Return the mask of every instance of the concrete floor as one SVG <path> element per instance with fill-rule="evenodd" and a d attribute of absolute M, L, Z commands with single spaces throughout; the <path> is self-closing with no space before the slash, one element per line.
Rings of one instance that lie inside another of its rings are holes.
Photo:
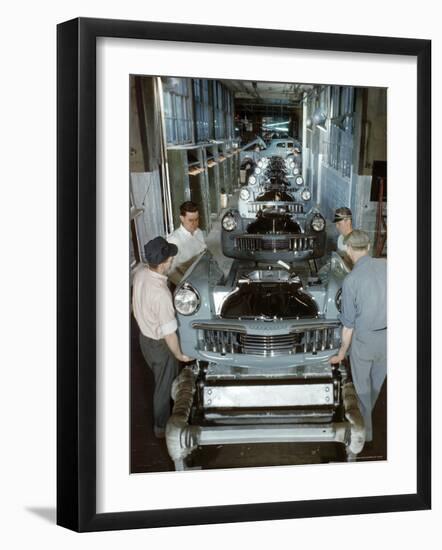
<path fill-rule="evenodd" d="M 141 354 L 138 341 L 138 327 L 132 315 L 131 325 L 131 473 L 173 471 L 174 466 L 168 455 L 165 440 L 155 438 L 153 433 L 152 410 L 153 377 Z M 331 443 L 323 444 L 287 444 L 221 445 L 202 447 L 196 450 L 188 461 L 188 466 L 206 469 L 305 464 L 315 464 L 346 461 L 343 445 Z M 361 454 L 357 456 L 357 461 L 382 460 L 387 459 L 386 431 L 387 391 L 385 383 L 373 412 L 374 441 L 366 444 Z M 223 272 L 228 273 L 232 260 L 223 256 L 220 243 L 220 221 L 216 220 L 206 240 L 209 248 L 217 259 Z M 234 205 L 236 197 L 229 199 Z M 332 241 L 334 234 L 331 230 L 330 235 Z"/>

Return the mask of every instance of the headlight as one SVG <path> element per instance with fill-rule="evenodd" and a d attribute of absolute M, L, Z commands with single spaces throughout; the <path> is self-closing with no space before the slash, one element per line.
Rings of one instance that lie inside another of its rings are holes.
<path fill-rule="evenodd" d="M 222 224 L 223 228 L 227 231 L 231 231 L 235 229 L 237 225 L 236 221 L 234 217 L 231 213 L 227 213 L 223 218 L 222 220 Z"/>
<path fill-rule="evenodd" d="M 248 182 L 249 185 L 255 185 L 256 183 L 256 177 L 252 175 L 252 176 L 249 177 Z"/>
<path fill-rule="evenodd" d="M 239 194 L 240 199 L 246 201 L 249 199 L 250 195 L 250 193 L 248 189 L 246 188 L 242 188 Z"/>
<path fill-rule="evenodd" d="M 311 199 L 311 194 L 309 190 L 308 189 L 305 189 L 301 192 L 301 196 L 302 200 L 307 201 Z"/>
<path fill-rule="evenodd" d="M 257 166 L 261 168 L 263 165 L 263 161 L 261 160 L 259 160 L 257 164 Z"/>
<path fill-rule="evenodd" d="M 342 289 L 339 289 L 336 294 L 335 299 L 335 303 L 336 307 L 341 314 L 341 309 L 342 293 Z"/>
<path fill-rule="evenodd" d="M 350 270 L 344 262 L 342 258 L 337 254 L 333 254 L 331 258 L 331 271 L 335 273 L 338 277 L 342 277 L 348 274 Z"/>
<path fill-rule="evenodd" d="M 257 167 L 257 169 L 256 167 L 254 173 L 258 175 L 261 173 L 261 168 Z"/>
<path fill-rule="evenodd" d="M 290 168 L 294 168 L 295 164 L 294 161 L 288 161 L 288 167 Z"/>
<path fill-rule="evenodd" d="M 294 167 L 293 169 L 293 173 L 294 175 L 298 175 L 299 173 L 299 169 L 298 167 Z"/>
<path fill-rule="evenodd" d="M 311 226 L 313 230 L 319 232 L 319 231 L 323 231 L 325 227 L 325 220 L 320 214 L 316 214 L 311 223 Z"/>
<path fill-rule="evenodd" d="M 304 181 L 302 177 L 303 176 L 297 176 L 295 180 L 296 184 L 300 186 L 303 185 Z"/>
<path fill-rule="evenodd" d="M 175 293 L 174 300 L 174 304 L 175 308 L 178 312 L 183 315 L 191 315 L 195 313 L 198 309 L 200 305 L 200 298 L 198 294 L 194 288 L 190 284 L 186 283 Z"/>

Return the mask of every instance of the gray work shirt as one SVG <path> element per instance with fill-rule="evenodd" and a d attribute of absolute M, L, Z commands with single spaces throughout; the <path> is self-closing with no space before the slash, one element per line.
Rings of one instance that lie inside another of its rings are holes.
<path fill-rule="evenodd" d="M 386 260 L 373 258 L 369 256 L 364 256 L 356 262 L 351 273 L 347 275 L 343 282 L 340 320 L 345 327 L 354 329 L 358 333 L 364 333 L 381 330 L 387 328 L 387 304 L 386 289 L 387 283 Z"/>

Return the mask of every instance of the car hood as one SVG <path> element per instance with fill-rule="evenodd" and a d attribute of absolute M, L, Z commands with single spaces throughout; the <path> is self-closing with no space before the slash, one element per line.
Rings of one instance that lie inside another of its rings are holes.
<path fill-rule="evenodd" d="M 300 233 L 301 231 L 299 224 L 291 219 L 290 215 L 278 213 L 270 213 L 266 212 L 258 216 L 256 220 L 248 225 L 247 229 L 247 233 L 252 234 L 287 234 Z"/>
<path fill-rule="evenodd" d="M 240 285 L 238 289 L 226 298 L 221 309 L 221 317 L 227 319 L 249 318 L 280 319 L 309 319 L 316 318 L 318 314 L 317 305 L 311 296 L 302 290 L 301 284 L 282 282 L 264 282 L 260 283 L 245 283 Z"/>
<path fill-rule="evenodd" d="M 281 201 L 286 202 L 294 202 L 292 195 L 281 189 L 272 189 L 268 191 L 257 196 L 256 200 L 260 202 L 277 201 L 277 202 Z"/>

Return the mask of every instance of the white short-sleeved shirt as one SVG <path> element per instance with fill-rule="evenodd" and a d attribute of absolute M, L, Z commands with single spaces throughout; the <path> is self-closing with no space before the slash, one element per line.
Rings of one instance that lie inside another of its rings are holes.
<path fill-rule="evenodd" d="M 167 276 L 151 271 L 147 266 L 143 266 L 134 274 L 132 303 L 134 315 L 141 331 L 146 337 L 159 340 L 170 334 L 174 333 L 177 329 L 177 323 L 170 290 L 167 285 Z"/>
<path fill-rule="evenodd" d="M 195 230 L 193 234 L 186 230 L 182 224 L 167 238 L 168 242 L 175 244 L 178 248 L 178 252 L 173 261 L 169 275 L 169 279 L 175 284 L 178 284 L 187 270 L 199 254 L 207 248 L 204 239 L 203 233 L 199 228 Z"/>
<path fill-rule="evenodd" d="M 337 251 L 342 254 L 346 252 L 347 248 L 347 246 L 344 242 L 344 235 L 340 234 L 338 237 L 337 242 Z"/>

